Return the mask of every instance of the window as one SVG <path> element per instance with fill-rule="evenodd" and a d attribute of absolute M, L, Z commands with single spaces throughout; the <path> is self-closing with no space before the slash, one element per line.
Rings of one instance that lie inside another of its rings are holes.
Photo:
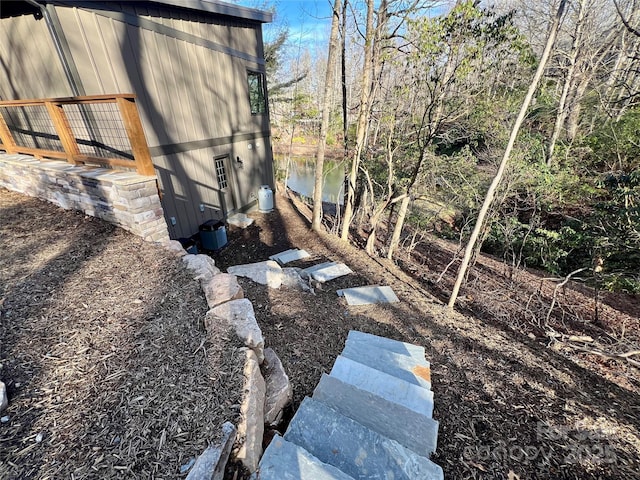
<path fill-rule="evenodd" d="M 228 185 L 227 178 L 224 161 L 225 157 L 215 159 L 215 167 L 218 184 L 219 188 L 222 190 L 226 189 Z"/>
<path fill-rule="evenodd" d="M 248 71 L 248 78 L 249 96 L 251 112 L 252 115 L 262 114 L 266 114 L 266 108 L 264 83 L 264 73 L 256 72 Z"/>

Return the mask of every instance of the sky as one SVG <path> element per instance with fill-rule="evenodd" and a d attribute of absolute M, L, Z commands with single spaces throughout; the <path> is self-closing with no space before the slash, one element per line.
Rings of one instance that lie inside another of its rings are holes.
<path fill-rule="evenodd" d="M 289 45 L 297 45 L 300 41 L 302 47 L 311 47 L 319 45 L 327 45 L 330 31 L 332 0 L 236 0 L 239 4 L 253 8 L 268 8 L 272 6 L 276 9 L 273 22 L 264 26 L 265 40 L 269 40 L 271 32 L 278 32 L 285 26 L 289 28 Z M 433 13 L 442 13 L 443 7 L 432 9 Z M 441 5 L 448 5 L 449 1 L 443 1 Z"/>
<path fill-rule="evenodd" d="M 294 44 L 301 42 L 305 45 L 327 42 L 330 28 L 331 0 L 272 0 L 267 3 L 275 6 L 275 13 L 273 23 L 264 26 L 265 36 L 269 35 L 270 31 L 276 31 L 286 26 L 290 30 L 289 43 Z M 241 0 L 237 3 L 254 8 L 260 8 L 259 2 L 252 0 Z"/>
<path fill-rule="evenodd" d="M 276 13 L 274 19 L 274 27 L 287 25 L 290 31 L 290 37 L 292 44 L 300 41 L 304 43 L 314 43 L 323 42 L 328 39 L 331 19 L 331 5 L 329 0 L 313 0 L 309 1 L 297 0 L 276 0 Z"/>

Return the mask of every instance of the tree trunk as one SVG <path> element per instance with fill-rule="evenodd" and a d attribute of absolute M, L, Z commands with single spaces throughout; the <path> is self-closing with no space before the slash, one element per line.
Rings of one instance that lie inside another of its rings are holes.
<path fill-rule="evenodd" d="M 449 53 L 441 79 L 433 94 L 434 98 L 433 105 L 429 106 L 423 115 L 423 125 L 419 128 L 420 134 L 426 130 L 426 136 L 420 140 L 420 154 L 414 166 L 407 186 L 405 195 L 408 197 L 418 180 L 420 172 L 427 156 L 428 149 L 436 135 L 445 117 L 445 102 L 449 87 L 452 85 L 455 73 L 454 51 L 459 45 L 460 39 L 455 37 L 451 40 Z M 397 218 L 387 257 L 391 259 L 400 237 L 403 228 L 407 205 L 403 199 L 400 212 Z M 455 5 L 458 6 L 461 2 L 457 0 Z M 393 239 L 397 236 L 395 246 Z M 392 226 L 388 224 L 388 230 Z M 402 210 L 404 205 L 404 213 Z"/>
<path fill-rule="evenodd" d="M 389 260 L 393 260 L 393 255 L 399 243 L 400 237 L 403 229 L 404 223 L 410 200 L 410 196 L 406 195 L 402 200 L 399 210 L 393 233 L 388 249 L 387 257 Z"/>
<path fill-rule="evenodd" d="M 366 243 L 366 252 L 371 256 L 373 256 L 375 252 L 375 247 L 378 224 L 379 224 L 386 209 L 392 203 L 394 191 L 392 181 L 394 177 L 393 160 L 394 151 L 391 145 L 391 140 L 394 134 L 394 129 L 392 125 L 387 144 L 388 151 L 387 152 L 388 157 L 387 158 L 388 172 L 387 177 L 387 191 L 385 199 L 381 203 L 374 212 L 370 219 L 371 230 Z M 370 177 L 369 173 L 365 171 L 372 197 L 374 194 L 373 184 Z"/>
<path fill-rule="evenodd" d="M 347 192 L 340 238 L 344 241 L 348 241 L 349 229 L 353 217 L 354 209 L 355 190 L 362 153 L 364 146 L 369 121 L 371 84 L 373 72 L 373 50 L 374 30 L 373 26 L 374 4 L 374 0 L 367 0 L 367 13 L 365 39 L 365 51 L 363 67 L 362 86 L 360 105 L 356 129 L 356 139 L 354 155 L 352 159 L 350 172 L 348 177 Z"/>
<path fill-rule="evenodd" d="M 348 137 L 348 107 L 347 92 L 346 69 L 346 37 L 348 0 L 344 0 L 343 6 L 342 17 L 341 53 L 341 73 L 342 107 L 343 129 L 343 138 L 344 158 L 348 158 L 348 150 L 349 146 Z"/>
<path fill-rule="evenodd" d="M 623 29 L 619 36 L 619 44 L 616 50 L 616 59 L 614 64 L 609 73 L 609 75 L 605 84 L 605 93 L 604 97 L 607 99 L 607 103 L 609 107 L 618 101 L 617 93 L 619 80 L 626 77 L 621 77 L 621 72 L 627 52 L 627 30 Z"/>
<path fill-rule="evenodd" d="M 462 262 L 459 268 L 456 280 L 448 304 L 449 310 L 453 310 L 462 282 L 464 278 L 477 240 L 483 225 L 485 217 L 492 203 L 496 191 L 500 183 L 506 167 L 518 133 L 544 70 L 557 35 L 558 30 L 561 18 L 563 15 L 567 0 L 561 0 L 555 17 L 550 30 L 542 57 L 512 130 L 507 146 L 497 172 L 489 188 L 475 224 L 474 229 L 467 244 Z"/>
<path fill-rule="evenodd" d="M 388 210 L 388 214 L 386 226 L 386 232 L 385 241 L 387 244 L 390 240 L 391 234 L 391 225 L 392 225 L 395 212 L 396 208 L 396 203 L 392 203 L 390 208 Z"/>
<path fill-rule="evenodd" d="M 582 109 L 581 101 L 584 96 L 589 84 L 589 79 L 587 76 L 583 76 L 575 86 L 574 89 L 568 111 L 566 123 L 567 137 L 570 142 L 574 141 L 577 135 L 579 128 L 580 116 Z"/>
<path fill-rule="evenodd" d="M 375 250 L 376 236 L 377 228 L 383 213 L 387 206 L 389 202 L 386 202 L 375 212 L 371 219 L 370 223 L 371 227 L 371 231 L 368 236 L 367 239 L 365 250 L 368 255 L 372 256 L 375 254 Z"/>
<path fill-rule="evenodd" d="M 397 196 L 393 203 L 394 204 L 402 198 L 403 201 L 398 215 L 394 227 L 393 235 L 389 244 L 389 251 L 387 255 L 387 258 L 391 259 L 400 237 L 403 228 L 411 190 L 416 183 L 422 166 L 424 163 L 427 156 L 427 149 L 433 137 L 434 130 L 430 130 L 428 141 L 422 144 L 419 158 L 414 167 L 409 183 L 403 196 Z M 389 224 L 387 228 L 389 230 L 392 226 Z M 391 220 L 391 216 L 390 214 L 389 220 Z"/>
<path fill-rule="evenodd" d="M 580 45 L 582 41 L 582 30 L 586 6 L 586 0 L 580 0 L 579 5 L 578 17 L 576 22 L 569 59 L 569 65 L 567 70 L 559 103 L 553 132 L 548 146 L 547 163 L 548 168 L 552 165 L 555 147 L 566 119 L 567 113 L 565 108 L 570 86 L 573 82 L 576 65 L 580 51 Z"/>
<path fill-rule="evenodd" d="M 341 4 L 341 0 L 335 0 L 333 11 L 332 23 L 329 44 L 324 90 L 320 136 L 318 143 L 316 159 L 314 184 L 313 201 L 312 230 L 317 231 L 322 230 L 322 202 L 323 170 L 325 153 L 326 141 L 329 126 L 332 94 L 335 84 L 335 74 L 338 50 L 338 38 Z"/>

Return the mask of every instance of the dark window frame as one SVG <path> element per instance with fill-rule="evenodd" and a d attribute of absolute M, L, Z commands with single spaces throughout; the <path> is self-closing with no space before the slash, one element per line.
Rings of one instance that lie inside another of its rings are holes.
<path fill-rule="evenodd" d="M 247 81 L 250 109 L 251 115 L 263 115 L 267 114 L 266 83 L 266 78 L 264 72 L 252 70 L 247 70 Z M 256 78 L 257 84 L 255 87 L 251 80 Z"/>

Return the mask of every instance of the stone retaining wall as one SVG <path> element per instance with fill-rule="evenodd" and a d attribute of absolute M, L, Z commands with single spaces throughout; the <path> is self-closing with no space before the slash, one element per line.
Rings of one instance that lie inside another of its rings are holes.
<path fill-rule="evenodd" d="M 74 209 L 117 225 L 148 241 L 169 241 L 169 235 L 158 193 L 155 177 L 143 176 L 133 173 L 86 166 L 51 160 L 41 161 L 26 155 L 0 154 L 0 186 L 27 195 L 49 201 L 67 210 Z"/>

